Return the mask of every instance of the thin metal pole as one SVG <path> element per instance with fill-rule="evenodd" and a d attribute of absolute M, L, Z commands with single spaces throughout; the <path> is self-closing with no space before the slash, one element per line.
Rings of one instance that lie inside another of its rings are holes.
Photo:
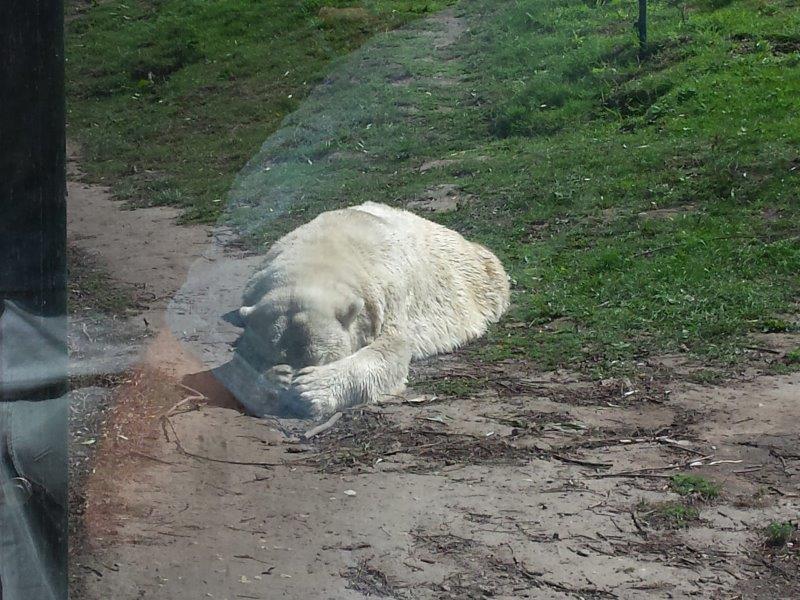
<path fill-rule="evenodd" d="M 647 53 L 647 0 L 638 0 L 639 13 L 637 25 L 639 44 L 639 54 L 640 58 L 644 58 Z"/>

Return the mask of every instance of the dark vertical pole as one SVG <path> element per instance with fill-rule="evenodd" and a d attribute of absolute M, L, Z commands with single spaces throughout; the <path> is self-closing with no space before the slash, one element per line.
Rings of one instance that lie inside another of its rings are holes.
<path fill-rule="evenodd" d="M 66 599 L 67 589 L 66 489 L 67 457 L 66 243 L 65 132 L 63 0 L 0 0 L 0 596 L 1 600 Z"/>
<path fill-rule="evenodd" d="M 639 44 L 639 54 L 640 58 L 644 58 L 647 53 L 647 0 L 638 0 L 639 13 L 637 25 Z"/>
<path fill-rule="evenodd" d="M 66 242 L 65 161 L 65 113 L 63 57 L 63 7 L 59 0 L 2 0 L 0 10 L 0 234 L 0 294 L 31 302 L 37 313 L 48 315 L 64 315 L 66 306 L 65 264 Z"/>

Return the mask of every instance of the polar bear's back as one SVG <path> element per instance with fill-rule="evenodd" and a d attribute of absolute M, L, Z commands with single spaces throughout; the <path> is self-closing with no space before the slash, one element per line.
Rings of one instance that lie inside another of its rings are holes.
<path fill-rule="evenodd" d="M 360 205 L 324 213 L 280 239 L 267 254 L 265 267 L 251 282 L 245 294 L 245 303 L 253 304 L 271 289 L 308 280 L 341 284 L 361 295 L 368 305 L 379 306 L 378 312 L 393 311 L 392 306 L 405 306 L 413 357 L 419 358 L 451 350 L 485 333 L 488 323 L 497 321 L 507 309 L 509 302 L 509 281 L 501 263 L 488 249 L 465 239 L 458 233 L 410 212 L 371 202 Z"/>
<path fill-rule="evenodd" d="M 468 341 L 484 334 L 488 323 L 496 322 L 509 307 L 509 280 L 502 265 L 495 255 L 483 246 L 469 241 L 456 232 L 412 213 L 376 203 L 369 202 L 353 208 L 380 218 L 394 230 L 395 238 L 411 261 L 407 279 L 408 291 L 412 300 L 409 304 L 409 320 L 413 325 L 414 356 L 418 358 L 451 350 Z"/>

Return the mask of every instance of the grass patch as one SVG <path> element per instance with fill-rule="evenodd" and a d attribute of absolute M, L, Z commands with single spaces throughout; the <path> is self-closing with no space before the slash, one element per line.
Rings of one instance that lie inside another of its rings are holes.
<path fill-rule="evenodd" d="M 488 380 L 484 378 L 462 377 L 455 376 L 451 377 L 438 378 L 414 382 L 413 385 L 422 388 L 428 393 L 432 393 L 440 397 L 446 397 L 467 398 L 488 387 Z"/>
<path fill-rule="evenodd" d="M 766 545 L 773 548 L 784 548 L 794 537 L 797 530 L 796 526 L 789 522 L 776 522 L 769 523 L 764 532 Z"/>
<path fill-rule="evenodd" d="M 682 496 L 688 496 L 697 497 L 705 501 L 716 499 L 720 495 L 721 488 L 719 485 L 701 476 L 682 474 L 675 474 L 670 481 L 670 486 L 673 491 Z"/>
<path fill-rule="evenodd" d="M 458 210 L 433 218 L 494 249 L 515 281 L 512 314 L 472 350 L 485 360 L 524 358 L 543 368 L 581 368 L 603 377 L 632 371 L 648 355 L 681 353 L 700 358 L 711 380 L 748 358 L 748 334 L 784 327 L 780 315 L 794 314 L 800 292 L 800 152 L 796 99 L 800 94 L 800 59 L 792 46 L 800 28 L 800 8 L 788 0 L 771 3 L 749 0 L 688 4 L 685 12 L 666 2 L 650 6 L 651 55 L 639 62 L 634 31 L 636 3 L 569 0 L 473 0 L 456 5 L 466 29 L 452 46 L 431 42 L 446 36 L 447 23 L 426 20 L 382 36 L 330 68 L 331 57 L 353 48 L 373 32 L 416 17 L 408 2 L 348 3 L 371 11 L 375 22 L 353 38 L 351 17 L 323 24 L 317 3 L 305 13 L 277 3 L 224 2 L 213 7 L 171 0 L 156 5 L 144 2 L 123 10 L 117 1 L 98 4 L 71 23 L 71 121 L 88 144 L 91 173 L 126 181 L 131 198 L 153 197 L 187 206 L 190 218 L 213 218 L 232 189 L 226 219 L 260 247 L 324 210 L 372 199 L 400 205 L 442 184 L 453 184 L 470 202 Z M 160 47 L 159 55 L 170 57 L 150 79 L 134 81 L 128 59 L 142 47 L 134 28 L 153 28 L 148 40 L 162 39 L 171 26 L 190 28 L 181 40 L 197 39 L 196 46 Z M 108 97 L 92 93 L 93 80 L 123 73 L 119 89 Z M 233 174 L 281 121 L 278 129 L 233 181 Z M 104 53 L 127 60 L 106 74 Z M 420 172 L 421 164 L 447 159 L 445 166 Z M 547 327 L 553 321 L 571 323 L 567 329 Z M 263 11 L 281 12 L 271 22 Z M 418 3 L 436 9 L 445 3 Z"/>
<path fill-rule="evenodd" d="M 185 219 L 210 222 L 216 219 L 236 173 L 257 150 L 262 142 L 322 79 L 330 61 L 353 50 L 376 33 L 395 28 L 449 4 L 449 0 L 316 0 L 288 1 L 224 0 L 210 3 L 199 0 L 110 0 L 102 2 L 67 0 L 67 79 L 69 135 L 80 142 L 85 153 L 82 167 L 92 180 L 110 183 L 116 195 L 138 206 L 169 203 L 186 209 Z"/>
<path fill-rule="evenodd" d="M 642 502 L 637 506 L 637 512 L 644 522 L 651 527 L 655 529 L 684 529 L 700 521 L 700 514 L 698 509 L 690 505 L 680 502 L 669 501 L 667 502 L 650 504 Z"/>
<path fill-rule="evenodd" d="M 113 315 L 124 315 L 136 307 L 132 291 L 113 281 L 106 272 L 102 270 L 90 255 L 72 246 L 68 246 L 67 253 L 68 297 L 68 304 L 69 314 L 74 315 L 89 312 Z"/>
<path fill-rule="evenodd" d="M 721 369 L 699 369 L 686 374 L 686 380 L 697 384 L 709 386 L 718 385 L 726 379 L 726 372 Z"/>
<path fill-rule="evenodd" d="M 475 198 L 466 208 L 434 218 L 493 248 L 505 263 L 515 283 L 512 315 L 473 350 L 486 360 L 526 358 L 544 367 L 579 366 L 601 375 L 631 371 L 642 358 L 653 353 L 686 353 L 702 357 L 708 370 L 698 377 L 714 381 L 747 356 L 747 334 L 780 325 L 778 315 L 792 313 L 800 288 L 799 204 L 797 200 L 800 128 L 792 106 L 800 87 L 787 74 L 800 74 L 800 63 L 791 55 L 756 50 L 740 55 L 735 36 L 793 35 L 800 11 L 788 3 L 767 16 L 750 2 L 736 1 L 715 10 L 689 12 L 685 20 L 669 5 L 655 4 L 652 11 L 653 53 L 645 63 L 637 61 L 635 36 L 620 24 L 633 22 L 635 6 L 618 1 L 592 7 L 572 0 L 501 3 L 478 1 L 459 5 L 469 30 L 453 48 L 438 52 L 439 65 L 432 65 L 429 49 L 411 32 L 358 54 L 329 77 L 331 85 L 293 115 L 240 176 L 230 217 L 258 243 L 268 244 L 277 235 L 325 209 L 375 198 L 400 204 L 446 182 Z M 445 168 L 418 172 L 424 161 L 447 159 Z M 462 83 L 448 86 L 429 85 L 439 75 Z M 564 320 L 574 326 L 553 330 L 547 323 Z M 406 85 L 385 85 L 400 78 Z"/>

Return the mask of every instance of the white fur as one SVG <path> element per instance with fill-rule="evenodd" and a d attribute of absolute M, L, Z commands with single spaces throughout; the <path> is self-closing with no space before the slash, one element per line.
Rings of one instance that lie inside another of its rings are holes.
<path fill-rule="evenodd" d="M 240 313 L 246 324 L 240 351 L 260 355 L 268 379 L 292 395 L 299 408 L 317 417 L 354 404 L 379 401 L 385 396 L 403 391 L 410 361 L 449 351 L 484 334 L 489 323 L 498 321 L 509 305 L 509 280 L 499 260 L 484 247 L 468 241 L 455 232 L 403 210 L 369 202 L 359 206 L 324 213 L 277 241 L 267 254 L 265 268 L 256 274 L 248 285 Z"/>

